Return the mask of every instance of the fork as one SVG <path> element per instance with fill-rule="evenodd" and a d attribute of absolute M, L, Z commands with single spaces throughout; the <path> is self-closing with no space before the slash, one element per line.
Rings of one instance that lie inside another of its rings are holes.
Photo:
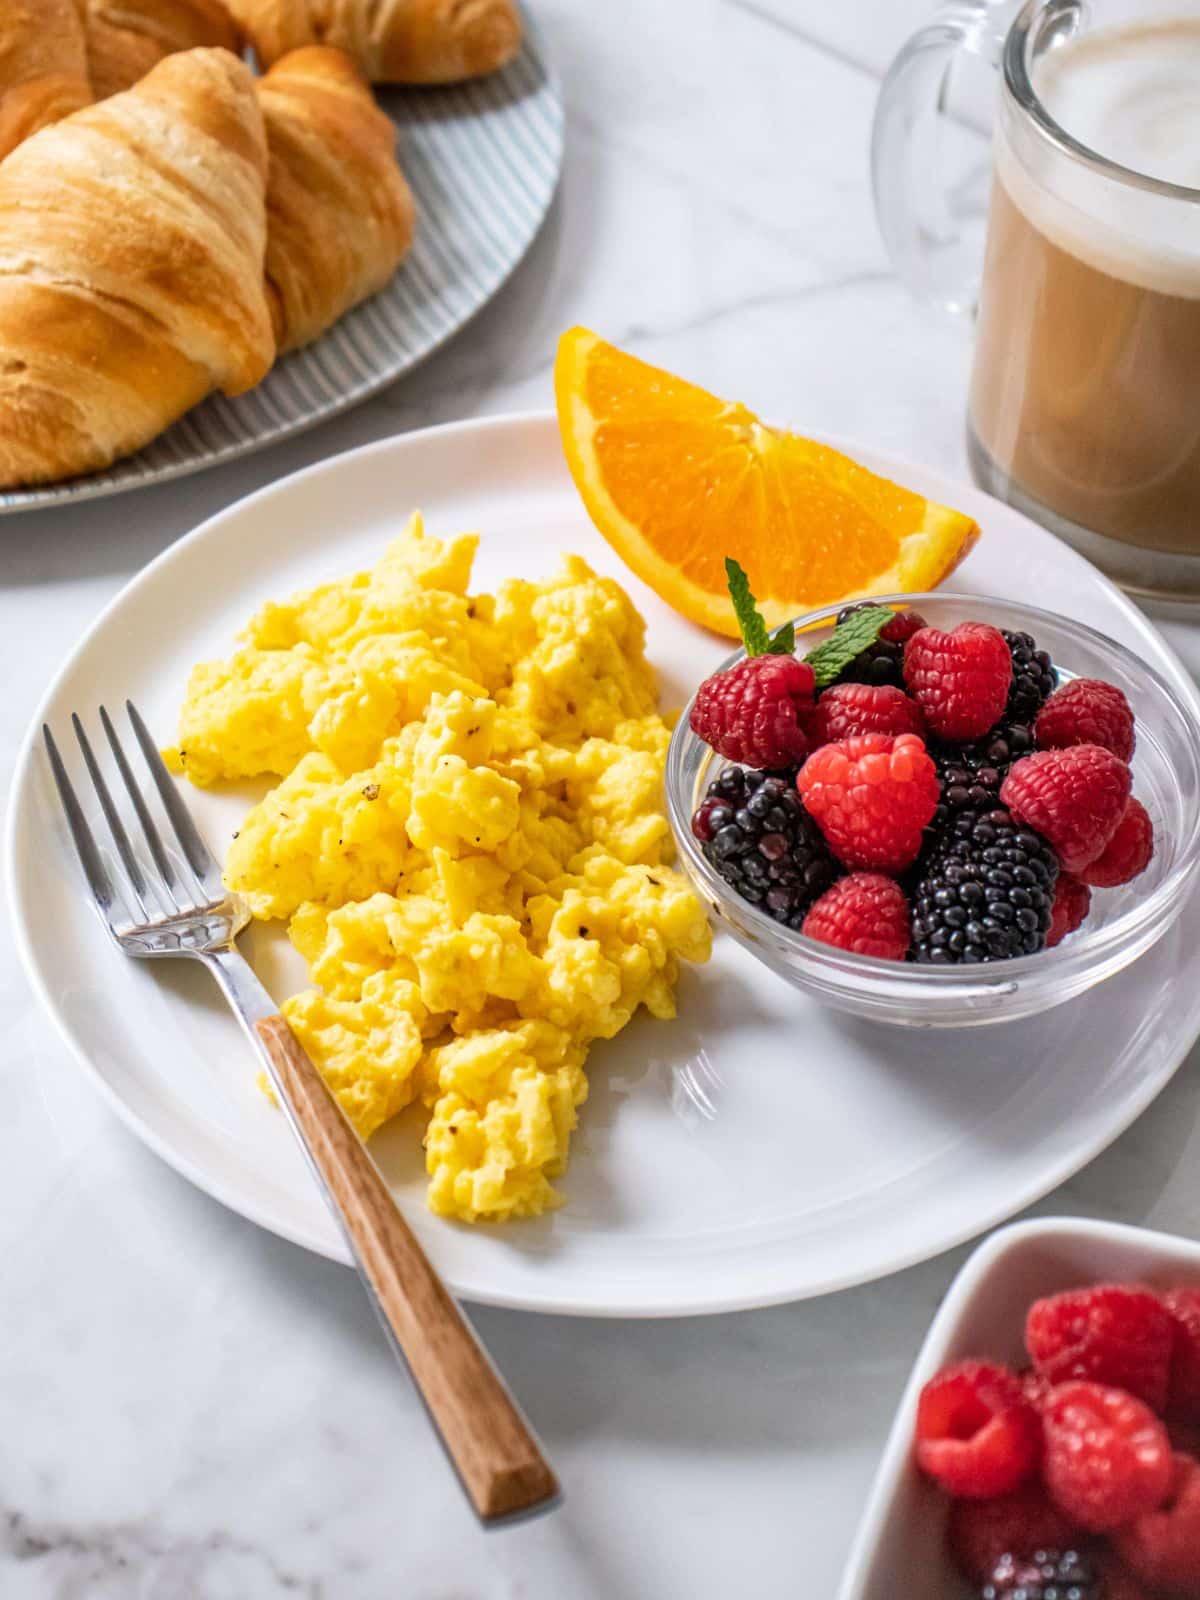
<path fill-rule="evenodd" d="M 71 715 L 74 733 L 124 876 L 111 871 L 85 815 L 49 726 L 42 729 L 52 774 L 91 894 L 116 947 L 134 958 L 195 958 L 213 975 L 266 1069 L 279 1101 L 353 1254 L 360 1277 L 398 1356 L 405 1362 L 476 1513 L 486 1527 L 550 1509 L 559 1499 L 558 1485 L 535 1437 L 468 1324 L 404 1220 L 371 1157 L 254 971 L 236 948 L 236 937 L 250 919 L 247 906 L 224 886 L 220 872 L 136 707 L 126 700 L 128 719 L 185 865 L 170 856 L 110 716 L 102 706 L 98 713 L 119 777 L 128 795 L 150 860 L 138 859 L 79 715 Z"/>

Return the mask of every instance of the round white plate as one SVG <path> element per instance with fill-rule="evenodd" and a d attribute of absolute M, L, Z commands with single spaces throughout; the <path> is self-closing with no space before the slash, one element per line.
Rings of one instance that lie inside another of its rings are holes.
<path fill-rule="evenodd" d="M 1173 929 L 1143 960 L 1088 995 L 1031 1021 L 957 1035 L 857 1024 L 802 997 L 728 940 L 719 940 L 710 966 L 684 974 L 676 1022 L 639 1018 L 614 1041 L 595 1045 L 561 1210 L 538 1221 L 469 1229 L 425 1211 L 418 1130 L 403 1118 L 372 1143 L 407 1214 L 450 1286 L 469 1299 L 553 1312 L 645 1316 L 719 1311 L 817 1294 L 889 1273 L 990 1227 L 1062 1181 L 1113 1139 L 1165 1085 L 1200 1030 L 1200 986 L 1185 976 L 1200 933 L 1200 901 L 1194 901 Z M 552 570 L 561 551 L 576 551 L 624 583 L 648 621 L 648 649 L 662 676 L 664 702 L 679 704 L 728 647 L 681 620 L 631 576 L 589 523 L 568 477 L 551 417 L 517 417 L 453 425 L 384 442 L 315 466 L 224 511 L 148 566 L 105 611 L 51 686 L 17 766 L 8 846 L 14 917 L 27 969 L 65 1039 L 131 1127 L 178 1170 L 241 1214 L 311 1249 L 340 1258 L 345 1252 L 281 1117 L 256 1090 L 254 1064 L 208 977 L 198 968 L 139 964 L 116 955 L 90 909 L 34 734 L 43 719 L 66 731 L 69 713 L 134 697 L 163 741 L 170 737 L 189 666 L 228 650 L 235 631 L 262 600 L 372 563 L 414 505 L 423 508 L 430 532 L 483 531 L 475 585 Z M 969 591 L 1026 597 L 1078 617 L 1135 648 L 1195 703 L 1197 693 L 1166 646 L 1135 608 L 1081 559 L 1024 518 L 971 488 L 847 444 L 866 463 L 978 516 L 986 534 L 954 581 Z M 276 994 L 300 985 L 304 973 L 281 933 L 257 929 L 247 949 Z M 189 792 L 204 832 L 218 846 L 241 820 L 242 798 Z"/>
<path fill-rule="evenodd" d="M 524 48 L 504 70 L 474 82 L 439 88 L 377 88 L 378 101 L 396 125 L 399 158 L 414 195 L 417 219 L 412 250 L 383 291 L 342 318 L 314 343 L 281 359 L 254 390 L 235 399 L 213 395 L 140 451 L 101 472 L 42 488 L 0 492 L 0 514 L 36 509 L 123 492 L 208 468 L 278 442 L 363 401 L 411 370 L 466 324 L 497 292 L 531 246 L 553 197 L 562 164 L 564 117 L 560 88 L 527 15 Z"/>

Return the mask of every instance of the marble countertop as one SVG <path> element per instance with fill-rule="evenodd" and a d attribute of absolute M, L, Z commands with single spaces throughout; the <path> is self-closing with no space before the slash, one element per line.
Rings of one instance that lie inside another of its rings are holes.
<path fill-rule="evenodd" d="M 908 1363 L 963 1251 L 856 1292 L 764 1312 L 662 1323 L 600 1323 L 479 1310 L 480 1332 L 530 1413 L 569 1491 L 556 1516 L 499 1534 L 478 1531 L 351 1274 L 266 1235 L 194 1190 L 128 1135 L 85 1083 L 31 999 L 6 926 L 0 926 L 0 1105 L 0 1592 L 6 1600 L 583 1600 L 831 1597 Z M 0 522 L 0 773 L 7 780 L 31 708 L 61 657 L 118 586 L 169 542 L 236 497 L 317 458 L 396 431 L 455 417 L 548 405 L 555 336 L 575 321 L 796 426 L 843 433 L 966 476 L 961 427 L 968 349 L 966 332 L 916 309 L 889 271 L 873 222 L 867 178 L 868 125 L 881 71 L 904 35 L 930 9 L 922 0 L 605 0 L 534 0 L 569 98 L 569 148 L 561 195 L 525 266 L 470 330 L 406 383 L 315 433 L 221 471 L 117 500 Z M 1135 1127 L 1038 1210 L 1103 1215 L 1192 1234 L 1200 1230 L 1200 1080 L 1192 1060 Z M 1200 667 L 1200 628 L 1168 620 L 1172 641 Z"/>

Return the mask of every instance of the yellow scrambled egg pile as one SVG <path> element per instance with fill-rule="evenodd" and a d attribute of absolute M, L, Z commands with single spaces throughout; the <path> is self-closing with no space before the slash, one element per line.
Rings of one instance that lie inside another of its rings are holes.
<path fill-rule="evenodd" d="M 476 537 L 434 540 L 416 517 L 375 569 L 261 608 L 229 658 L 193 670 L 170 763 L 200 785 L 270 774 L 281 779 L 249 814 L 227 854 L 226 879 L 261 919 L 284 918 L 315 985 L 284 1004 L 289 1022 L 364 1138 L 418 1097 L 430 1110 L 425 1142 L 431 1208 L 468 1221 L 535 1215 L 552 1203 L 586 1085 L 583 1066 L 590 1041 L 613 1037 L 643 1004 L 656 1017 L 672 1017 L 679 957 L 703 962 L 711 948 L 707 918 L 683 878 L 664 864 L 673 853 L 660 790 L 669 729 L 657 713 L 654 677 L 643 653 L 644 623 L 620 587 L 572 556 L 552 580 L 504 582 L 495 595 L 467 596 Z"/>

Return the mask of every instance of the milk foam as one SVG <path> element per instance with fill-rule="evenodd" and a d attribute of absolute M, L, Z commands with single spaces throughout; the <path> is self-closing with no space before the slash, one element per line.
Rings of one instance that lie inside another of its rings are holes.
<path fill-rule="evenodd" d="M 1200 18 L 1096 30 L 1049 51 L 1036 65 L 1033 86 L 1056 123 L 1090 150 L 1133 171 L 1200 191 Z M 1064 248 L 1110 275 L 1166 293 L 1200 298 L 1200 193 L 1195 201 L 1160 196 L 1096 175 L 1060 152 L 1023 135 L 1019 124 L 999 139 L 998 170 L 1013 199 L 1041 231 Z"/>
<path fill-rule="evenodd" d="M 1040 60 L 1035 76 L 1036 92 L 1059 125 L 1090 149 L 1136 172 L 1200 190 L 1200 20 L 1099 31 L 1050 52 Z"/>

